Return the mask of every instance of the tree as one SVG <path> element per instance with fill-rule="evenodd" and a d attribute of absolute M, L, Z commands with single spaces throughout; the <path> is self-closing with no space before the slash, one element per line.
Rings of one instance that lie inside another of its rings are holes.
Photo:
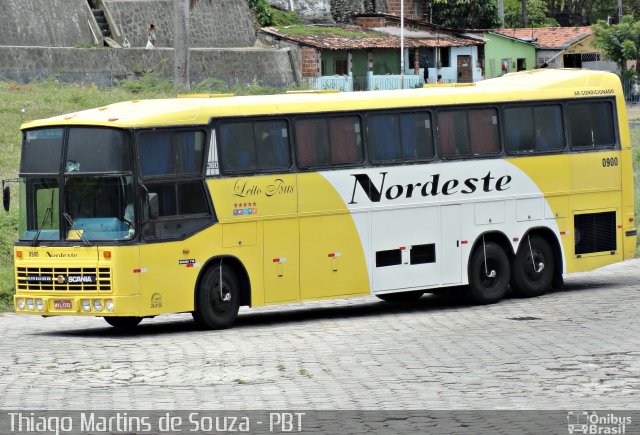
<path fill-rule="evenodd" d="M 553 27 L 559 25 L 555 20 L 546 16 L 546 0 L 526 0 L 526 4 L 523 5 L 523 0 L 505 0 L 505 27 Z M 526 19 L 526 25 L 524 25 L 525 19 L 522 14 L 524 13 L 523 6 L 525 7 L 527 16 Z"/>
<path fill-rule="evenodd" d="M 594 32 L 594 40 L 593 45 L 601 49 L 606 53 L 607 57 L 618 64 L 620 71 L 624 74 L 626 70 L 626 64 L 628 60 L 636 60 L 636 71 L 640 72 L 640 22 L 635 20 L 631 15 L 623 16 L 623 21 L 619 24 L 609 25 L 602 21 L 593 26 Z"/>
<path fill-rule="evenodd" d="M 452 28 L 463 29 L 481 29 L 496 28 L 500 27 L 501 23 L 498 12 L 497 0 L 433 0 L 432 7 L 432 21 L 437 24 Z"/>

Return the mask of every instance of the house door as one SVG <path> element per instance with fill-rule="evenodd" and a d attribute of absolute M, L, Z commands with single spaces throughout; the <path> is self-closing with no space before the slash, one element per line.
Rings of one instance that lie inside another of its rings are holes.
<path fill-rule="evenodd" d="M 471 56 L 467 55 L 459 56 L 457 58 L 457 65 L 458 83 L 468 83 L 472 82 Z"/>

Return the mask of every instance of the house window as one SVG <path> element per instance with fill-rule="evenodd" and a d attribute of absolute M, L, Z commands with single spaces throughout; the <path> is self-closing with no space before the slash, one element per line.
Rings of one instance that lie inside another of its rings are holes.
<path fill-rule="evenodd" d="M 348 60 L 346 59 L 337 59 L 336 58 L 334 68 L 335 66 L 335 74 L 338 75 L 348 75 Z"/>
<path fill-rule="evenodd" d="M 440 54 L 440 67 L 449 67 L 450 65 L 450 49 L 448 48 L 441 48 L 443 47 L 439 48 Z"/>

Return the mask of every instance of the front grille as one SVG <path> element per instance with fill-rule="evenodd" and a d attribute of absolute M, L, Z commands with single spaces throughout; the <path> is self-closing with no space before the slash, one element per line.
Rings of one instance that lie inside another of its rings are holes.
<path fill-rule="evenodd" d="M 43 291 L 79 292 L 84 291 L 111 291 L 111 272 L 110 268 L 51 268 L 26 267 L 17 267 L 17 290 Z"/>

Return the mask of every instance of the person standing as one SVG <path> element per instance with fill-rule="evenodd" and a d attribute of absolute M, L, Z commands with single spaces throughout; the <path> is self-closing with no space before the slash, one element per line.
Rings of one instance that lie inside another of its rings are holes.
<path fill-rule="evenodd" d="M 155 24 L 152 23 L 147 30 L 147 37 L 148 41 L 146 47 L 146 49 L 154 49 L 156 44 L 156 29 Z"/>

